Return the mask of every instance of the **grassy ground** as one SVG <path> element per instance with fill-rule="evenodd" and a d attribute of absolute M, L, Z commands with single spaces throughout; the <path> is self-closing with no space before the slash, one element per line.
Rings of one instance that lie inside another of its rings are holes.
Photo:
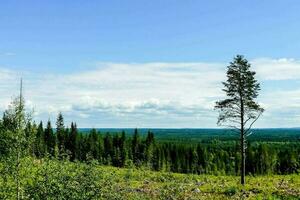
<path fill-rule="evenodd" d="M 223 199 L 221 200 L 231 199 L 300 199 L 300 175 L 272 176 L 274 175 L 251 177 L 247 175 L 246 179 L 247 184 L 243 187 L 239 184 L 239 177 L 235 176 L 190 175 L 170 173 L 156 172 L 138 169 L 123 169 L 93 164 L 72 163 L 67 161 L 37 160 L 28 159 L 22 162 L 20 177 L 22 196 L 23 199 L 123 199 L 138 199 L 142 200 L 153 199 L 169 200 L 176 199 Z M 5 165 L 0 163 L 0 199 L 16 199 L 16 190 L 15 177 L 13 174 L 9 175 L 9 171 L 5 172 Z"/>
<path fill-rule="evenodd" d="M 126 169 L 120 169 L 108 167 L 101 167 L 100 170 L 117 180 L 115 191 L 118 191 L 122 193 L 126 199 L 224 199 L 300 199 L 300 175 L 274 176 L 246 177 L 247 183 L 243 188 L 239 183 L 239 177 L 233 176 L 219 176 L 197 175 L 189 175 L 169 173 L 165 173 Z"/>

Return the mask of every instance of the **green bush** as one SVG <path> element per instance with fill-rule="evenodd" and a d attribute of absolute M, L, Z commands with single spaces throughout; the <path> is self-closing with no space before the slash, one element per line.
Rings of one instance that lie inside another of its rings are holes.
<path fill-rule="evenodd" d="M 218 176 L 177 174 L 134 169 L 124 169 L 106 166 L 101 166 L 92 160 L 86 163 L 78 162 L 71 162 L 67 160 L 48 159 L 36 159 L 27 157 L 21 160 L 21 171 L 20 175 L 21 185 L 21 199 L 68 199 L 72 200 L 87 199 L 179 199 L 238 199 L 242 197 L 245 199 L 266 199 L 270 198 L 285 199 L 299 199 L 300 193 L 300 179 L 299 175 L 269 176 L 247 177 L 248 182 L 242 191 L 239 188 L 239 177 L 235 176 Z M 3 161 L 0 164 L 0 199 L 16 199 L 16 186 L 13 174 L 9 169 L 9 165 Z"/>
<path fill-rule="evenodd" d="M 229 196 L 233 196 L 238 192 L 237 188 L 233 187 L 229 187 L 231 188 L 227 188 L 224 192 L 225 195 Z"/>

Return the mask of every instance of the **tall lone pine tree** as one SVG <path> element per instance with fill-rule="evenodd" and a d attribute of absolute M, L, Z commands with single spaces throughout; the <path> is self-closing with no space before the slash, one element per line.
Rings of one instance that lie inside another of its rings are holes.
<path fill-rule="evenodd" d="M 223 100 L 216 102 L 215 108 L 219 110 L 218 125 L 224 125 L 233 129 L 237 131 L 240 135 L 240 141 L 241 165 L 241 184 L 245 185 L 245 164 L 246 138 L 252 134 L 251 129 L 252 126 L 257 120 L 263 112 L 264 110 L 255 100 L 257 97 L 260 89 L 260 85 L 255 78 L 255 72 L 250 70 L 251 65 L 248 62 L 243 56 L 237 55 L 227 68 L 227 81 L 223 82 L 224 88 L 223 90 L 226 94 L 227 98 Z"/>

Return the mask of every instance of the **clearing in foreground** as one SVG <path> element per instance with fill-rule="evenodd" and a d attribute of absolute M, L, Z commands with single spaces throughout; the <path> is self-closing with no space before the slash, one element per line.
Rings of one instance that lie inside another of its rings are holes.
<path fill-rule="evenodd" d="M 21 178 L 23 196 L 24 199 L 121 199 L 223 199 L 299 199 L 300 195 L 300 175 L 279 175 L 259 176 L 255 177 L 249 176 L 246 177 L 246 184 L 243 188 L 239 183 L 241 177 L 235 176 L 196 175 L 156 172 L 147 170 L 126 168 L 119 168 L 104 166 L 100 166 L 92 162 L 88 164 L 54 160 L 34 160 L 26 158 L 22 163 Z M 10 198 L 14 199 L 14 186 L 13 176 L 6 173 L 6 176 L 0 178 L 0 194 L 1 198 Z M 1 171 L 5 170 L 5 164 L 0 164 Z"/>

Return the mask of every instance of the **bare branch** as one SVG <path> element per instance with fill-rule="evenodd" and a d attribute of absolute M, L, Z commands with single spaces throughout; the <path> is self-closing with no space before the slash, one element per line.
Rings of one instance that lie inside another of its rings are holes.
<path fill-rule="evenodd" d="M 244 125 L 246 125 L 249 120 L 253 119 L 254 118 L 250 117 L 246 120 L 245 119 Z"/>
<path fill-rule="evenodd" d="M 250 124 L 249 128 L 245 131 L 245 135 L 247 135 L 247 134 L 250 130 L 255 122 L 257 121 L 260 116 L 261 116 L 262 112 L 261 111 L 254 121 Z"/>

